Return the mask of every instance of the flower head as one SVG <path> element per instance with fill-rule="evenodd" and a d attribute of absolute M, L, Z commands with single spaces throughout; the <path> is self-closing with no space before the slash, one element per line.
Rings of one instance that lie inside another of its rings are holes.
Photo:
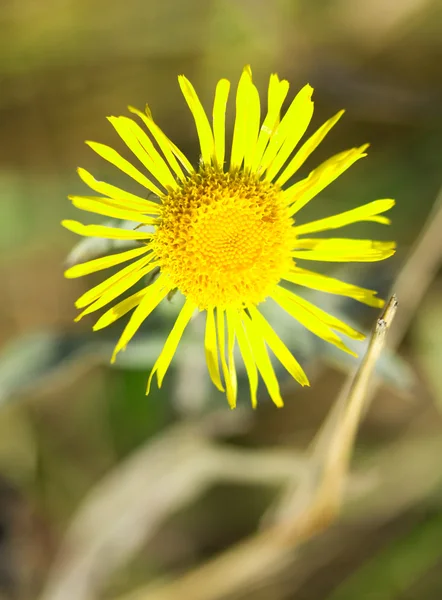
<path fill-rule="evenodd" d="M 225 390 L 230 407 L 235 407 L 237 392 L 234 346 L 238 346 L 249 379 L 252 404 L 256 405 L 259 374 L 262 378 L 273 401 L 279 407 L 283 403 L 268 351 L 272 353 L 301 385 L 309 385 L 304 371 L 258 309 L 260 303 L 269 298 L 316 335 L 350 353 L 338 333 L 359 340 L 364 335 L 303 299 L 286 286 L 292 284 L 349 297 L 374 307 L 381 307 L 383 303 L 374 292 L 300 267 L 298 261 L 370 262 L 385 259 L 394 253 L 395 243 L 360 239 L 305 237 L 310 234 L 338 228 L 361 221 L 390 222 L 383 214 L 394 205 L 391 199 L 378 200 L 349 211 L 302 225 L 296 225 L 295 215 L 315 196 L 365 154 L 366 145 L 345 151 L 327 160 L 303 179 L 284 187 L 341 117 L 343 110 L 324 124 L 295 151 L 306 131 L 313 113 L 312 88 L 307 85 L 296 96 L 281 119 L 281 109 L 289 89 L 289 83 L 272 74 L 269 84 L 267 113 L 261 124 L 259 93 L 253 83 L 250 67 L 245 67 L 236 92 L 236 113 L 231 151 L 228 162 L 225 156 L 225 119 L 230 83 L 224 78 L 217 83 L 211 124 L 191 83 L 183 76 L 178 77 L 181 90 L 194 118 L 201 149 L 201 160 L 197 170 L 155 123 L 148 107 L 144 113 L 130 107 L 145 128 L 129 117 L 109 117 L 110 122 L 141 165 L 141 169 L 133 165 L 108 146 L 88 141 L 92 149 L 158 198 L 152 201 L 96 179 L 84 169 L 79 169 L 80 178 L 99 196 L 70 197 L 77 208 L 98 214 L 136 222 L 140 225 L 131 230 L 63 221 L 65 227 L 81 235 L 136 241 L 136 248 L 74 266 L 66 271 L 66 277 L 77 277 L 124 263 L 128 265 L 81 296 L 75 305 L 83 310 L 78 318 L 107 306 L 153 271 L 159 270 L 158 277 L 140 290 L 113 305 L 95 322 L 94 330 L 102 329 L 133 310 L 131 316 L 115 348 L 112 360 L 123 350 L 147 317 L 171 291 L 178 289 L 185 296 L 185 302 L 150 374 L 148 390 L 155 372 L 160 386 L 184 331 L 194 313 L 200 311 L 206 315 L 205 350 L 210 377 L 218 389 Z M 143 225 L 153 226 L 153 233 L 140 230 Z"/>

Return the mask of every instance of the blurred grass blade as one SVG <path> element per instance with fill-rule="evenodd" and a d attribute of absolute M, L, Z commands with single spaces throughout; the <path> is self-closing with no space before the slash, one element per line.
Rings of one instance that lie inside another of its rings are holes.
<path fill-rule="evenodd" d="M 442 514 L 439 514 L 414 527 L 410 532 L 396 539 L 344 581 L 327 600 L 352 600 L 366 598 L 372 598 L 378 600 L 391 600 L 395 598 L 418 597 L 413 595 L 408 596 L 407 592 L 413 583 L 419 579 L 439 562 L 442 555 L 441 541 L 442 537 Z"/>

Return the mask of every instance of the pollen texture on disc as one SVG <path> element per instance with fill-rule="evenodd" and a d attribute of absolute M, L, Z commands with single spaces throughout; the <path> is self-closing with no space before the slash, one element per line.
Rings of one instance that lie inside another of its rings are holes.
<path fill-rule="evenodd" d="M 202 309 L 213 306 L 224 307 L 241 307 L 249 303 L 257 304 L 269 296 L 291 264 L 290 252 L 293 246 L 293 223 L 279 187 L 258 179 L 256 175 L 244 173 L 226 173 L 213 169 L 204 169 L 190 177 L 181 187 L 172 192 L 164 199 L 161 220 L 155 240 L 155 250 L 160 260 L 162 272 L 168 275 L 173 285 Z"/>

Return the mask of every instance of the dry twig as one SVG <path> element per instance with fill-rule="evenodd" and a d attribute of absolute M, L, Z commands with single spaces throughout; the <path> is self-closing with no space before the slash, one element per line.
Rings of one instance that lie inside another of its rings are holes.
<path fill-rule="evenodd" d="M 293 471 L 298 471 L 300 477 L 305 468 L 305 461 L 300 458 L 297 462 L 292 452 L 279 450 L 267 451 L 235 450 L 218 446 L 201 435 L 201 431 L 222 427 L 226 424 L 212 421 L 208 423 L 180 425 L 161 435 L 158 440 L 145 446 L 116 469 L 88 495 L 69 528 L 59 554 L 51 571 L 41 600 L 88 600 L 96 596 L 109 576 L 132 556 L 137 549 L 154 535 L 166 518 L 198 497 L 216 481 L 238 482 L 259 485 L 280 485 L 293 477 Z"/>
<path fill-rule="evenodd" d="M 291 553 L 305 541 L 327 526 L 338 511 L 342 498 L 342 490 L 357 429 L 363 411 L 372 372 L 385 342 L 386 333 L 394 317 L 397 305 L 396 298 L 392 297 L 377 324 L 365 356 L 355 376 L 351 380 L 341 399 L 332 410 L 313 451 L 311 459 L 317 468 L 313 472 L 308 469 L 296 495 L 296 509 L 289 518 L 258 534 L 171 583 L 139 590 L 127 596 L 124 600 L 176 600 L 180 598 L 191 598 L 195 600 L 218 600 L 255 584 L 260 579 L 271 577 L 288 562 Z"/>

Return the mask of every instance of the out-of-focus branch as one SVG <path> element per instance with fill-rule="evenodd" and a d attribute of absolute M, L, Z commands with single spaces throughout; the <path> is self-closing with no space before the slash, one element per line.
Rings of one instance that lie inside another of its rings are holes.
<path fill-rule="evenodd" d="M 173 582 L 154 588 L 150 587 L 131 594 L 124 600 L 177 600 L 181 598 L 191 598 L 195 600 L 218 600 L 255 584 L 257 580 L 270 577 L 286 564 L 292 552 L 308 539 L 327 526 L 338 511 L 342 498 L 342 489 L 357 428 L 363 411 L 372 372 L 385 342 L 386 333 L 394 317 L 397 305 L 396 298 L 392 297 L 377 324 L 364 358 L 355 376 L 351 378 L 340 399 L 332 409 L 310 457 L 316 469 L 307 469 L 296 496 L 295 508 L 290 517 L 227 551 L 213 560 L 199 567 Z"/>
<path fill-rule="evenodd" d="M 139 451 L 98 484 L 85 500 L 68 531 L 57 559 L 49 575 L 41 600 L 89 600 L 95 597 L 109 576 L 132 556 L 141 545 L 151 538 L 167 517 L 197 498 L 214 482 L 224 481 L 263 485 L 280 485 L 293 477 L 293 471 L 298 471 L 298 479 L 304 472 L 306 460 L 294 458 L 292 452 L 280 450 L 264 451 L 231 449 L 216 445 L 209 439 L 201 436 L 201 431 L 212 432 L 226 426 L 217 419 L 215 423 L 203 419 L 201 424 L 191 423 L 175 427 Z"/>

